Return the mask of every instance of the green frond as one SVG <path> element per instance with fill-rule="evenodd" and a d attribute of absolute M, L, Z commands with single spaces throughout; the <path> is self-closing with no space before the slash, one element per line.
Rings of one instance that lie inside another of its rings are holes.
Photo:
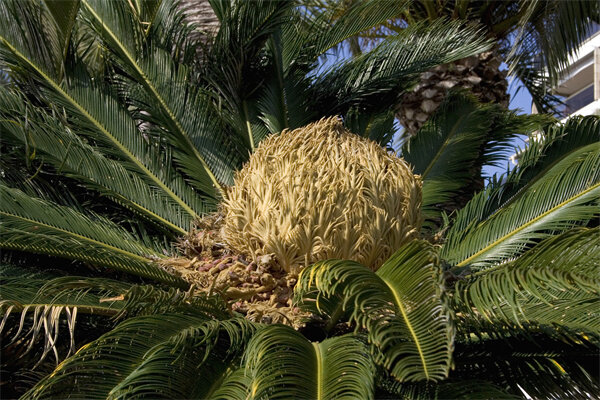
<path fill-rule="evenodd" d="M 44 0 L 44 3 L 50 12 L 57 26 L 61 45 L 65 58 L 66 56 L 70 40 L 71 40 L 72 31 L 79 9 L 79 0 L 66 0 L 61 1 L 49 0 Z"/>
<path fill-rule="evenodd" d="M 466 400 L 476 399 L 480 400 L 497 399 L 509 399 L 514 400 L 522 398 L 507 392 L 498 386 L 488 381 L 482 380 L 475 380 L 467 378 L 460 380 L 453 379 L 438 383 L 423 382 L 407 383 L 402 383 L 386 377 L 378 385 L 379 392 L 377 398 L 382 399 L 430 400 L 446 400 L 450 399 L 455 400 L 461 399 Z"/>
<path fill-rule="evenodd" d="M 566 344 L 563 340 L 539 336 L 534 337 L 516 338 L 502 338 L 483 341 L 467 345 L 457 344 L 455 355 L 455 368 L 450 376 L 451 380 L 485 380 L 521 398 L 525 396 L 542 399 L 569 398 L 581 398 L 592 399 L 600 396 L 600 383 L 598 379 L 597 369 L 598 345 Z"/>
<path fill-rule="evenodd" d="M 561 74 L 570 65 L 569 58 L 575 54 L 580 45 L 588 36 L 592 23 L 600 21 L 600 6 L 595 1 L 577 0 L 571 1 L 521 1 L 519 6 L 523 9 L 521 19 L 515 26 L 516 35 L 511 52 L 507 58 L 507 63 L 511 66 L 530 55 L 534 53 L 539 60 L 538 69 L 544 68 L 549 78 L 550 85 L 554 85 L 560 78 Z M 532 46 L 536 46 L 536 52 L 532 51 Z"/>
<path fill-rule="evenodd" d="M 266 44 L 266 49 L 271 58 L 268 69 L 261 71 L 260 85 L 250 98 L 243 98 L 239 114 L 245 116 L 245 121 L 237 121 L 238 130 L 251 138 L 251 146 L 255 146 L 263 137 L 263 130 L 276 134 L 286 128 L 295 129 L 315 120 L 321 115 L 319 108 L 313 107 L 312 91 L 310 87 L 310 81 L 307 77 L 315 67 L 318 57 L 347 38 L 399 14 L 405 6 L 405 2 L 391 2 L 385 6 L 368 2 L 356 2 L 351 6 L 347 16 L 343 15 L 341 20 L 332 25 L 330 19 L 326 14 L 318 15 L 313 12 L 304 15 L 297 9 L 292 11 L 294 17 L 274 32 Z M 367 136 L 384 144 L 388 144 L 391 128 L 379 133 L 376 126 Z M 382 119 L 381 115 L 369 116 L 370 120 L 374 118 Z M 386 122 L 393 122 L 393 118 L 384 118 Z M 365 135 L 365 131 L 355 132 Z M 389 114 L 386 109 L 385 117 Z M 387 123 L 382 126 L 392 125 Z"/>
<path fill-rule="evenodd" d="M 535 43 L 529 43 L 523 50 L 521 55 L 511 61 L 510 66 L 510 75 L 514 76 L 520 80 L 523 86 L 531 96 L 532 102 L 539 112 L 553 114 L 557 111 L 562 103 L 561 98 L 551 93 L 552 86 L 550 77 L 544 71 L 541 65 L 539 57 L 539 50 Z"/>
<path fill-rule="evenodd" d="M 451 238 L 455 235 L 481 223 L 500 212 L 507 206 L 522 198 L 528 193 L 527 189 L 544 177 L 556 164 L 574 152 L 586 146 L 597 142 L 597 133 L 600 128 L 600 118 L 593 116 L 580 118 L 576 117 L 570 119 L 564 124 L 556 124 L 545 127 L 539 138 L 536 134 L 530 135 L 529 145 L 520 154 L 519 163 L 512 171 L 497 180 L 493 180 L 484 191 L 478 193 L 473 198 L 464 208 L 459 211 L 447 236 Z"/>
<path fill-rule="evenodd" d="M 68 206 L 60 206 L 45 200 L 33 198 L 20 191 L 0 184 L 0 196 L 2 200 L 0 207 L 0 221 L 3 231 L 0 240 L 0 248 L 25 251 L 84 261 L 185 288 L 185 283 L 178 278 L 169 274 L 153 263 L 151 259 L 162 257 L 160 248 L 149 248 L 119 226 L 97 215 L 85 215 Z"/>
<path fill-rule="evenodd" d="M 64 54 L 59 31 L 53 18 L 47 8 L 40 2 L 12 0 L 8 0 L 0 3 L 0 15 L 4 21 L 12 21 L 12 24 L 3 24 L 0 30 L 0 58 L 4 65 L 10 65 L 14 58 L 26 58 L 29 65 L 34 65 L 40 73 L 52 80 L 59 81 L 63 78 L 64 71 L 62 67 Z M 13 74 L 17 74 L 21 72 L 17 65 L 13 65 L 10 69 Z M 45 26 L 43 33 L 38 27 Z"/>
<path fill-rule="evenodd" d="M 233 171 L 241 164 L 244 147 L 237 138 L 230 134 L 220 115 L 213 104 L 214 94 L 207 92 L 190 79 L 190 70 L 183 65 L 175 64 L 171 55 L 167 51 L 157 48 L 148 48 L 146 56 L 137 62 L 144 69 L 146 78 L 152 81 L 155 93 L 149 93 L 144 84 L 136 81 L 123 84 L 120 88 L 122 96 L 135 107 L 139 108 L 141 119 L 147 119 L 151 123 L 160 127 L 160 136 L 168 141 L 177 150 L 173 154 L 175 162 L 186 174 L 203 195 L 218 199 L 221 191 L 220 185 L 233 185 Z M 164 110 L 157 104 L 156 95 L 160 95 L 162 103 L 169 104 L 170 114 L 166 115 Z M 171 120 L 176 120 L 177 126 L 173 128 Z M 215 179 L 219 186 L 215 186 Z"/>
<path fill-rule="evenodd" d="M 275 104 L 268 104 L 267 110 L 262 110 L 263 118 L 273 120 L 273 115 L 277 115 L 275 126 L 286 127 L 289 117 L 285 112 L 287 99 L 284 90 L 284 70 L 280 37 L 280 32 L 283 27 L 292 23 L 290 16 L 294 3 L 290 1 L 267 1 L 261 0 L 250 3 L 243 1 L 212 2 L 220 21 L 220 28 L 210 46 L 202 66 L 203 73 L 211 91 L 218 94 L 218 101 L 227 112 L 225 118 L 243 144 L 243 152 L 253 151 L 264 134 L 264 124 L 273 132 L 279 128 L 260 121 L 254 100 L 263 103 L 263 109 L 266 102 L 259 98 L 274 96 Z M 270 47 L 272 57 L 267 68 L 265 64 L 265 53 Z M 277 114 L 273 114 L 273 110 L 278 110 Z"/>
<path fill-rule="evenodd" d="M 600 278 L 598 274 L 598 264 L 600 260 L 600 228 L 568 231 L 558 236 L 547 239 L 514 261 L 482 272 L 465 281 L 458 281 L 451 304 L 457 314 L 464 320 L 465 328 L 477 330 L 478 320 L 485 320 L 497 327 L 502 326 L 547 325 L 562 329 L 587 333 L 596 335 L 600 330 L 600 317 L 597 312 L 600 307 Z"/>
<path fill-rule="evenodd" d="M 549 125 L 542 131 L 540 136 L 530 135 L 529 144 L 520 154 L 518 166 L 503 178 L 503 182 L 497 202 L 498 206 L 505 206 L 516 200 L 520 194 L 539 180 L 562 159 L 583 147 L 597 142 L 600 129 L 600 119 L 596 116 L 590 116 L 580 117 L 576 116 L 570 118 L 563 124 L 558 124 Z"/>
<path fill-rule="evenodd" d="M 0 294 L 0 310 L 2 317 L 0 333 L 11 342 L 2 344 L 6 346 L 17 343 L 26 349 L 18 355 L 22 357 L 31 351 L 39 341 L 43 342 L 43 348 L 36 363 L 39 364 L 52 352 L 57 363 L 74 351 L 75 335 L 75 328 L 78 314 L 90 314 L 108 316 L 113 316 L 120 312 L 119 302 L 114 300 L 102 301 L 128 289 L 130 285 L 119 282 L 101 278 L 62 276 L 46 272 L 31 271 L 23 268 L 1 265 L 0 270 L 0 283 L 2 287 Z M 58 344 L 62 343 L 61 325 L 66 325 L 70 342 L 67 354 L 59 354 Z"/>
<path fill-rule="evenodd" d="M 0 310 L 3 314 L 0 329 L 11 342 L 27 347 L 22 356 L 33 350 L 41 335 L 44 343 L 37 364 L 41 363 L 50 352 L 54 352 L 56 361 L 62 360 L 57 347 L 62 341 L 61 326 L 66 324 L 71 342 L 69 349 L 69 354 L 74 350 L 77 316 L 84 314 L 110 317 L 114 320 L 120 320 L 134 316 L 161 314 L 176 312 L 192 317 L 213 318 L 226 318 L 231 314 L 221 301 L 202 296 L 194 296 L 188 292 L 183 292 L 173 288 L 166 291 L 150 285 L 134 285 L 111 279 L 61 275 L 59 271 L 49 272 L 41 272 L 20 267 L 5 265 L 0 267 L 0 281 L 2 288 L 0 295 Z"/>
<path fill-rule="evenodd" d="M 323 116 L 343 114 L 352 106 L 363 107 L 367 112 L 382 111 L 396 104 L 401 94 L 415 83 L 420 73 L 440 64 L 451 62 L 486 50 L 491 45 L 477 28 L 445 20 L 426 25 L 417 25 L 409 27 L 398 34 L 390 37 L 372 50 L 350 60 L 335 65 L 316 78 L 313 84 L 315 93 L 311 97 L 315 103 L 315 108 Z"/>
<path fill-rule="evenodd" d="M 27 309 L 38 307 L 73 307 L 78 308 L 79 312 L 111 316 L 116 314 L 122 309 L 115 301 L 101 302 L 100 299 L 108 298 L 126 292 L 132 285 L 104 278 L 95 278 L 71 276 L 64 276 L 36 271 L 29 271 L 25 269 L 3 265 L 0 269 L 0 276 L 2 280 L 2 291 L 0 295 L 2 302 L 0 308 L 6 311 L 5 318 L 9 312 L 9 307 L 13 311 L 23 311 Z"/>
<path fill-rule="evenodd" d="M 183 164 L 187 166 L 186 171 L 208 197 L 218 199 L 224 193 L 223 185 L 233 184 L 233 167 L 226 162 L 232 157 L 230 146 L 223 146 L 223 129 L 209 129 L 215 127 L 206 124 L 207 112 L 203 102 L 198 101 L 201 93 L 192 85 L 183 65 L 173 65 L 173 57 L 138 40 L 140 27 L 132 17 L 131 12 L 126 3 L 107 3 L 103 1 L 82 0 L 91 22 L 113 53 L 119 66 L 128 72 L 143 89 L 147 101 L 145 110 L 167 130 L 165 136 L 179 148 L 187 157 Z M 241 2 L 234 9 L 246 10 L 249 15 L 242 15 L 240 31 L 235 32 L 249 35 L 256 34 L 255 38 L 246 38 L 251 42 L 244 45 L 255 46 L 254 40 L 261 41 L 270 31 L 270 21 L 259 18 L 270 18 L 269 11 L 254 2 L 251 6 Z M 222 50 L 220 44 L 221 32 L 227 30 L 227 21 L 222 18 L 220 30 L 213 47 Z M 269 2 L 267 8 L 284 9 L 286 2 Z M 247 57 L 229 57 L 229 62 L 241 63 Z M 226 46 L 232 46 L 236 43 L 226 43 Z M 227 69 L 222 63 L 219 69 Z M 189 167 L 191 162 L 195 164 L 193 168 Z"/>
<path fill-rule="evenodd" d="M 298 298 L 317 290 L 321 296 L 331 297 L 337 295 L 343 299 L 344 309 L 351 312 L 351 319 L 368 331 L 367 338 L 374 348 L 377 362 L 383 365 L 396 378 L 401 381 L 442 380 L 448 373 L 454 332 L 443 295 L 442 277 L 437 254 L 432 245 L 424 241 L 413 241 L 400 249 L 375 273 L 355 262 L 331 260 L 317 263 L 301 272 L 295 291 Z"/>
<path fill-rule="evenodd" d="M 75 22 L 72 34 L 72 39 L 73 53 L 80 62 L 87 72 L 89 76 L 100 79 L 106 75 L 108 64 L 108 58 L 106 54 L 106 49 L 101 40 L 91 27 L 86 23 L 82 13 L 79 13 Z"/>
<path fill-rule="evenodd" d="M 448 233 L 446 241 L 440 254 L 443 259 L 460 267 L 468 265 L 473 269 L 481 269 L 510 259 L 518 255 L 537 241 L 546 237 L 586 223 L 598 213 L 598 201 L 600 194 L 600 170 L 596 167 L 600 162 L 600 144 L 593 143 L 568 154 L 557 162 L 534 183 L 520 191 L 517 197 L 485 220 L 483 216 L 490 202 L 495 200 L 492 196 L 494 188 L 490 188 L 474 197 L 458 215 L 455 224 Z"/>
<path fill-rule="evenodd" d="M 28 26 L 35 23 L 43 26 L 49 17 L 31 20 L 31 13 L 22 15 L 23 11 L 12 2 L 3 2 L 0 13 L 20 19 L 30 28 L 23 32 L 3 26 L 0 30 L 0 56 L 8 63 L 15 78 L 20 79 L 16 72 L 27 71 L 25 80 L 29 82 L 34 76 L 39 84 L 36 90 L 43 92 L 44 101 L 53 105 L 64 107 L 67 112 L 69 122 L 73 123 L 75 131 L 79 134 L 85 134 L 102 143 L 131 170 L 137 173 L 183 208 L 193 219 L 204 213 L 204 205 L 182 178 L 162 164 L 166 156 L 163 151 L 151 147 L 140 133 L 134 121 L 105 88 L 100 88 L 91 80 L 83 76 L 76 76 L 77 84 L 71 87 L 61 80 L 59 75 L 53 71 L 48 70 L 47 60 L 41 56 L 48 52 L 44 46 L 47 41 L 38 28 Z M 32 42 L 38 45 L 32 49 Z"/>
<path fill-rule="evenodd" d="M 107 157 L 75 135 L 55 118 L 36 108 L 26 106 L 19 96 L 7 90 L 0 90 L 0 115 L 4 118 L 0 123 L 5 134 L 12 135 L 13 139 L 31 148 L 42 162 L 50 163 L 56 170 L 77 179 L 88 187 L 111 197 L 117 202 L 151 220 L 181 235 L 187 233 L 192 223 L 190 214 L 163 192 L 155 189 L 137 175 L 124 168 L 122 164 Z"/>
<path fill-rule="evenodd" d="M 345 117 L 345 126 L 352 132 L 374 141 L 383 147 L 391 148 L 391 144 L 396 130 L 395 123 L 395 116 L 393 112 L 388 110 L 381 113 L 367 113 L 357 109 L 350 109 Z"/>
<path fill-rule="evenodd" d="M 283 28 L 283 35 L 285 46 L 283 54 L 285 69 L 294 61 L 306 57 L 312 61 L 349 38 L 383 23 L 401 14 L 406 8 L 409 2 L 405 1 L 390 1 L 366 2 L 358 1 L 351 4 L 340 17 L 332 21 L 331 14 L 328 10 L 319 12 L 315 7 L 310 7 L 310 15 L 305 18 L 306 29 L 299 26 L 288 25 Z"/>
<path fill-rule="evenodd" d="M 481 166 L 476 163 L 481 162 L 481 153 L 487 139 L 492 122 L 491 113 L 483 111 L 474 99 L 461 93 L 448 96 L 432 118 L 403 146 L 402 153 L 403 158 L 413 166 L 413 172 L 420 175 L 423 181 L 423 200 L 422 205 L 427 227 L 429 221 L 440 219 L 443 210 L 440 206 L 457 196 L 468 185 L 472 186 L 473 171 Z"/>
<path fill-rule="evenodd" d="M 428 228 L 440 221 L 442 212 L 451 213 L 459 204 L 455 202 L 456 197 L 468 199 L 476 189 L 475 176 L 479 176 L 482 165 L 492 165 L 500 159 L 506 159 L 509 153 L 507 144 L 519 134 L 528 134 L 539 128 L 548 119 L 544 116 L 518 116 L 514 113 L 493 105 L 481 105 L 472 96 L 456 91 L 449 94 L 431 119 L 419 130 L 418 134 L 410 138 L 402 147 L 402 157 L 413 166 L 415 173 L 420 175 L 423 181 L 423 210 L 426 220 L 424 226 Z"/>
<path fill-rule="evenodd" d="M 364 344 L 350 335 L 341 336 L 327 339 L 320 343 L 311 343 L 299 333 L 289 327 L 281 325 L 271 325 L 259 330 L 250 342 L 244 356 L 246 373 L 251 378 L 249 398 L 287 399 L 292 398 L 329 399 L 334 398 L 353 398 L 368 399 L 373 398 L 374 365 Z"/>
<path fill-rule="evenodd" d="M 197 317 L 225 319 L 229 317 L 231 313 L 226 304 L 219 295 L 209 296 L 203 293 L 199 295 L 189 291 L 184 291 L 174 288 L 162 289 L 152 285 L 133 285 L 131 288 L 119 295 L 123 302 L 121 306 L 121 311 L 115 318 L 123 318 L 137 316 L 171 313 L 175 313 Z"/>
<path fill-rule="evenodd" d="M 127 398 L 134 396 L 145 396 L 167 398 L 189 398 L 193 396 L 203 398 L 202 392 L 209 388 L 216 374 L 223 374 L 227 367 L 239 354 L 254 332 L 254 325 L 239 316 L 225 321 L 179 314 L 160 314 L 128 319 L 106 334 L 84 346 L 24 395 L 24 399 L 54 398 L 58 397 L 65 398 L 110 399 Z"/>
<path fill-rule="evenodd" d="M 250 376 L 246 374 L 245 368 L 238 368 L 231 370 L 227 370 L 222 379 L 223 380 L 216 380 L 215 384 L 213 384 L 206 396 L 207 399 L 222 400 L 244 400 L 248 399 L 249 389 L 252 381 Z"/>

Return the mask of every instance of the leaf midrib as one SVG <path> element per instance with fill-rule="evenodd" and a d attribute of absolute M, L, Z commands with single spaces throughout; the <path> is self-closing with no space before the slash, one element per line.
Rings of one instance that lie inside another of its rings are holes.
<path fill-rule="evenodd" d="M 395 302 L 399 309 L 412 337 L 417 349 L 423 366 L 423 370 L 425 374 L 427 380 L 429 380 L 428 366 L 422 349 L 420 343 L 420 339 L 417 335 L 412 325 L 407 312 L 399 295 L 392 284 L 382 276 L 379 276 L 382 281 L 387 285 L 394 297 Z"/>
<path fill-rule="evenodd" d="M 321 352 L 320 344 L 313 341 L 312 345 L 314 349 L 315 353 L 316 363 L 316 379 L 317 393 L 316 400 L 323 400 L 323 369 L 322 362 L 323 358 Z"/>
<path fill-rule="evenodd" d="M 47 82 L 81 113 L 98 129 L 130 160 L 166 193 L 178 203 L 194 218 L 198 218 L 196 212 L 172 191 L 171 189 L 167 187 L 163 181 L 156 176 L 121 143 L 112 135 L 104 127 L 101 123 L 94 118 L 67 93 L 51 78 L 8 42 L 4 37 L 0 36 L 0 40 L 16 55 L 23 60 L 39 74 Z"/>
<path fill-rule="evenodd" d="M 129 199 L 122 195 L 114 191 L 112 195 L 117 202 L 119 198 L 124 203 L 131 204 L 134 208 L 138 209 L 141 214 L 146 214 L 150 216 L 158 221 L 182 235 L 189 233 L 187 231 L 178 225 L 162 217 L 153 211 L 147 208 L 135 200 Z M 100 184 L 99 182 L 95 184 Z"/>
<path fill-rule="evenodd" d="M 17 311 L 22 311 L 24 308 L 51 307 L 77 308 L 78 312 L 82 312 L 86 314 L 94 314 L 99 315 L 110 316 L 118 314 L 121 310 L 104 306 L 85 305 L 81 305 L 70 303 L 54 303 L 50 302 L 48 303 L 19 303 L 20 308 L 17 308 Z"/>
<path fill-rule="evenodd" d="M 75 237 L 80 240 L 97 245 L 104 248 L 109 249 L 114 252 L 118 253 L 145 263 L 149 263 L 149 259 L 103 242 L 87 237 L 83 235 L 48 224 L 13 213 L 9 213 L 4 211 L 0 211 L 0 215 L 15 218 L 36 225 L 42 225 L 48 229 L 53 230 Z M 145 248 L 148 252 L 150 254 L 160 257 L 162 256 L 149 249 Z"/>
<path fill-rule="evenodd" d="M 531 187 L 537 182 L 543 178 L 548 171 L 549 171 L 555 166 L 575 153 L 587 148 L 594 148 L 591 146 L 598 145 L 593 143 L 591 145 L 587 145 L 578 147 L 566 153 L 559 158 L 555 160 L 543 169 L 527 182 L 523 187 L 519 188 L 517 192 L 510 198 L 505 202 L 495 211 L 485 218 L 485 220 L 491 219 L 494 215 L 498 214 L 502 210 L 509 206 L 519 199 L 523 193 L 525 193 L 527 189 Z M 531 168 L 535 168 L 535 165 L 529 167 Z"/>
<path fill-rule="evenodd" d="M 478 257 L 507 239 L 517 234 L 541 219 L 566 205 L 569 203 L 574 201 L 595 189 L 600 187 L 600 183 L 597 183 L 589 188 L 572 196 L 541 214 L 537 217 L 524 224 L 501 237 L 479 251 L 456 265 L 459 267 L 464 266 L 474 259 Z"/>
<path fill-rule="evenodd" d="M 199 161 L 216 188 L 223 197 L 225 193 L 224 190 L 218 181 L 204 158 L 199 152 L 175 116 L 173 112 L 168 106 L 163 98 L 149 80 L 146 74 L 141 68 L 130 53 L 116 36 L 103 21 L 103 20 L 88 3 L 87 0 L 80 0 L 92 14 L 102 25 L 103 29 L 113 40 L 142 79 L 143 83 L 156 99 L 175 127 L 179 131 L 180 135 L 185 141 L 188 147 Z"/>
<path fill-rule="evenodd" d="M 444 141 L 436 154 L 425 170 L 421 175 L 424 182 L 427 176 L 437 161 L 442 155 L 444 151 L 449 145 L 450 140 L 457 134 L 458 128 L 466 117 L 472 113 L 461 115 L 452 128 L 450 132 Z"/>

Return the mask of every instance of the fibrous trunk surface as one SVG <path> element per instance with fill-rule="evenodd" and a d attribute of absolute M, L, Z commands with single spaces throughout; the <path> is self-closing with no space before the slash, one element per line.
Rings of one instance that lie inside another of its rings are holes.
<path fill-rule="evenodd" d="M 420 82 L 411 91 L 404 95 L 401 104 L 398 106 L 396 116 L 405 128 L 407 134 L 414 135 L 431 116 L 442 102 L 450 88 L 463 88 L 469 90 L 480 102 L 499 104 L 508 109 L 510 96 L 507 92 L 508 86 L 506 70 L 500 70 L 502 59 L 497 49 L 462 59 L 452 63 L 442 65 L 421 74 Z"/>
<path fill-rule="evenodd" d="M 267 255 L 252 259 L 229 248 L 222 237 L 223 215 L 213 214 L 198 222 L 197 227 L 188 234 L 180 243 L 182 256 L 167 260 L 163 265 L 167 270 L 181 277 L 192 285 L 192 289 L 204 293 L 210 292 L 219 294 L 232 304 L 232 310 L 244 314 L 250 320 L 265 323 L 283 323 L 299 328 L 310 316 L 292 305 L 292 294 L 296 279 L 285 272 L 278 264 L 273 255 Z"/>

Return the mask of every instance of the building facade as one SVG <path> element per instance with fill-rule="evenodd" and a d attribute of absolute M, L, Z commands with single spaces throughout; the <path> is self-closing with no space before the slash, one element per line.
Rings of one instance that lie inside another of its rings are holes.
<path fill-rule="evenodd" d="M 574 56 L 570 58 L 569 68 L 565 71 L 564 75 L 555 88 L 554 93 L 563 97 L 565 105 L 562 116 L 566 119 L 567 117 L 575 115 L 600 115 L 600 25 L 595 24 L 592 29 L 588 38 L 582 43 Z"/>

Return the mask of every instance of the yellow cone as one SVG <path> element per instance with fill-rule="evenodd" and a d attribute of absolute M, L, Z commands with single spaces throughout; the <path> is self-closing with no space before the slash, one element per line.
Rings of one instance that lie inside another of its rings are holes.
<path fill-rule="evenodd" d="M 387 152 L 377 144 L 347 131 L 339 119 L 334 116 L 292 131 L 285 131 L 262 142 L 248 162 L 235 176 L 235 185 L 227 190 L 223 205 L 224 221 L 223 235 L 229 247 L 256 258 L 268 254 L 274 254 L 280 266 L 290 273 L 297 274 L 304 267 L 320 260 L 334 258 L 355 260 L 375 270 L 401 245 L 417 236 L 421 221 L 421 183 L 403 160 Z"/>

